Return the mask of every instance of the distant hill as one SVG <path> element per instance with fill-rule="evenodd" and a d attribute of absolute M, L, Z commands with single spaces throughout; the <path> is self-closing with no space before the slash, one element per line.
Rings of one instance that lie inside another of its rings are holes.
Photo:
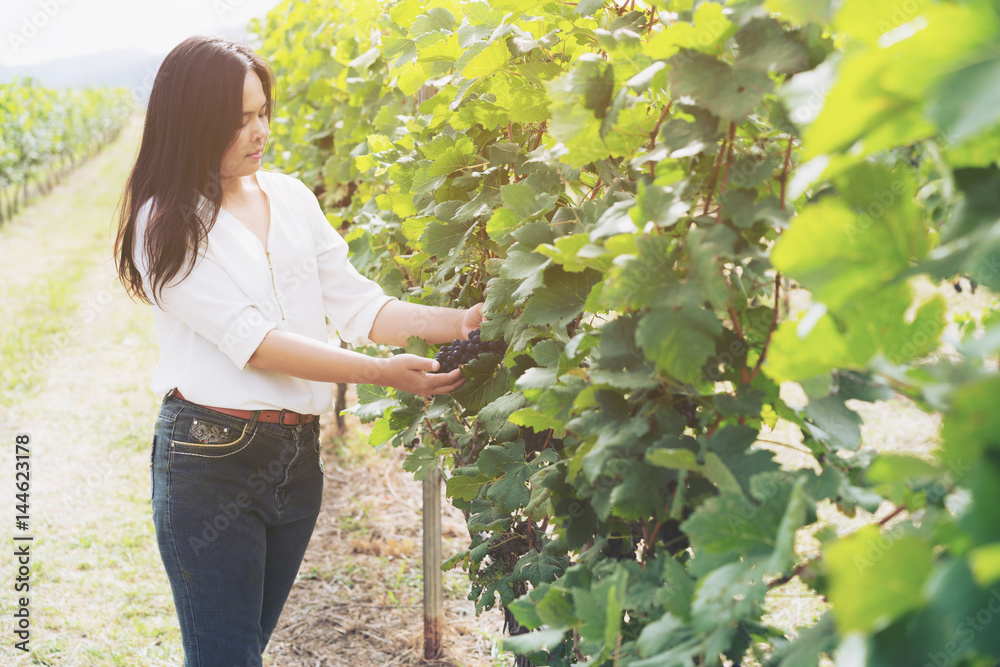
<path fill-rule="evenodd" d="M 54 88 L 93 86 L 124 86 L 133 90 L 138 100 L 146 101 L 152 82 L 163 56 L 155 56 L 138 49 L 112 51 L 14 68 L 0 66 L 0 83 L 10 82 L 15 76 L 36 78 L 43 86 Z"/>
<path fill-rule="evenodd" d="M 0 83 L 10 82 L 16 76 L 30 76 L 38 80 L 44 86 L 52 88 L 94 86 L 126 86 L 133 90 L 137 100 L 143 103 L 147 101 L 154 77 L 166 53 L 152 55 L 144 50 L 132 48 L 107 51 L 95 54 L 56 60 L 27 66 L 9 67 L 0 64 Z M 210 33 L 236 40 L 254 42 L 247 34 L 246 25 L 243 21 L 221 27 Z"/>

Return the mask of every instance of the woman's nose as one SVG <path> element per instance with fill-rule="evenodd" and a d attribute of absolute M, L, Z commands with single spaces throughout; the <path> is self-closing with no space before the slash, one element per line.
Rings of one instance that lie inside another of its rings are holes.
<path fill-rule="evenodd" d="M 266 118 L 258 118 L 253 127 L 253 137 L 256 139 L 262 137 L 266 138 L 268 134 L 268 119 Z"/>

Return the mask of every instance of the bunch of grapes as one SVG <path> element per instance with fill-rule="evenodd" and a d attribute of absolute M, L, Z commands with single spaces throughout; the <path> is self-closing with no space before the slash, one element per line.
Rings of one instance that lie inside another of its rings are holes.
<path fill-rule="evenodd" d="M 503 340 L 483 341 L 480 337 L 480 330 L 476 329 L 470 333 L 466 340 L 457 339 L 441 347 L 434 358 L 440 363 L 439 373 L 447 373 L 473 360 L 482 354 L 489 353 L 503 354 L 506 350 L 507 346 Z"/>
<path fill-rule="evenodd" d="M 657 534 L 657 538 L 663 548 L 674 556 L 691 546 L 687 536 L 681 529 L 681 522 L 675 519 L 668 519 L 660 528 Z M 685 510 L 684 515 L 690 516 L 691 510 Z"/>
<path fill-rule="evenodd" d="M 609 536 L 606 544 L 602 549 L 602 554 L 609 558 L 617 560 L 637 560 L 636 555 L 636 545 L 631 536 Z"/>
<path fill-rule="evenodd" d="M 699 424 L 697 409 L 698 406 L 686 395 L 678 393 L 671 394 L 673 409 L 685 418 L 687 427 L 696 428 Z"/>

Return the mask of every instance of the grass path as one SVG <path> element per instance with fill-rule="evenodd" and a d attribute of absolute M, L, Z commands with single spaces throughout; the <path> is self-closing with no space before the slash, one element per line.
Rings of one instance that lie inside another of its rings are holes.
<path fill-rule="evenodd" d="M 130 302 L 116 281 L 111 255 L 112 215 L 134 154 L 138 124 L 132 123 L 106 151 L 72 174 L 47 197 L 34 203 L 0 231 L 0 311 L 4 324 L 0 347 L 4 359 L 0 401 L 0 437 L 8 513 L 4 531 L 9 546 L 13 536 L 13 434 L 28 433 L 31 438 L 31 573 L 30 610 L 32 620 L 31 653 L 15 650 L 8 620 L 0 642 L 0 665 L 178 665 L 181 659 L 169 591 L 155 548 L 148 503 L 148 445 L 157 402 L 147 384 L 158 354 L 148 309 Z M 0 580 L 7 591 L 15 577 L 13 558 L 0 558 Z M 6 620 L 13 614 L 13 595 L 0 595 L 0 612 Z"/>

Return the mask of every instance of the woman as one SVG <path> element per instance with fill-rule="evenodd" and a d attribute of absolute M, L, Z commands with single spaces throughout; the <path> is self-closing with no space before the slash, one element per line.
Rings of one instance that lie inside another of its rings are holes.
<path fill-rule="evenodd" d="M 257 666 L 300 565 L 320 507 L 322 484 L 317 415 L 331 409 L 333 383 L 371 383 L 424 395 L 450 392 L 462 383 L 459 371 L 435 374 L 438 362 L 406 353 L 380 360 L 328 344 L 326 316 L 347 341 L 402 345 L 413 335 L 438 344 L 464 337 L 482 322 L 481 305 L 465 310 L 413 305 L 386 296 L 378 285 L 360 276 L 347 261 L 347 245 L 329 225 L 314 195 L 297 179 L 259 170 L 273 109 L 273 77 L 266 63 L 247 46 L 222 39 L 196 37 L 179 44 L 162 63 L 152 89 L 139 153 L 123 194 L 115 250 L 119 277 L 131 296 L 151 304 L 162 356 L 153 375 L 153 390 L 165 395 L 155 427 L 151 454 L 153 515 L 159 549 L 173 591 L 187 666 Z"/>

